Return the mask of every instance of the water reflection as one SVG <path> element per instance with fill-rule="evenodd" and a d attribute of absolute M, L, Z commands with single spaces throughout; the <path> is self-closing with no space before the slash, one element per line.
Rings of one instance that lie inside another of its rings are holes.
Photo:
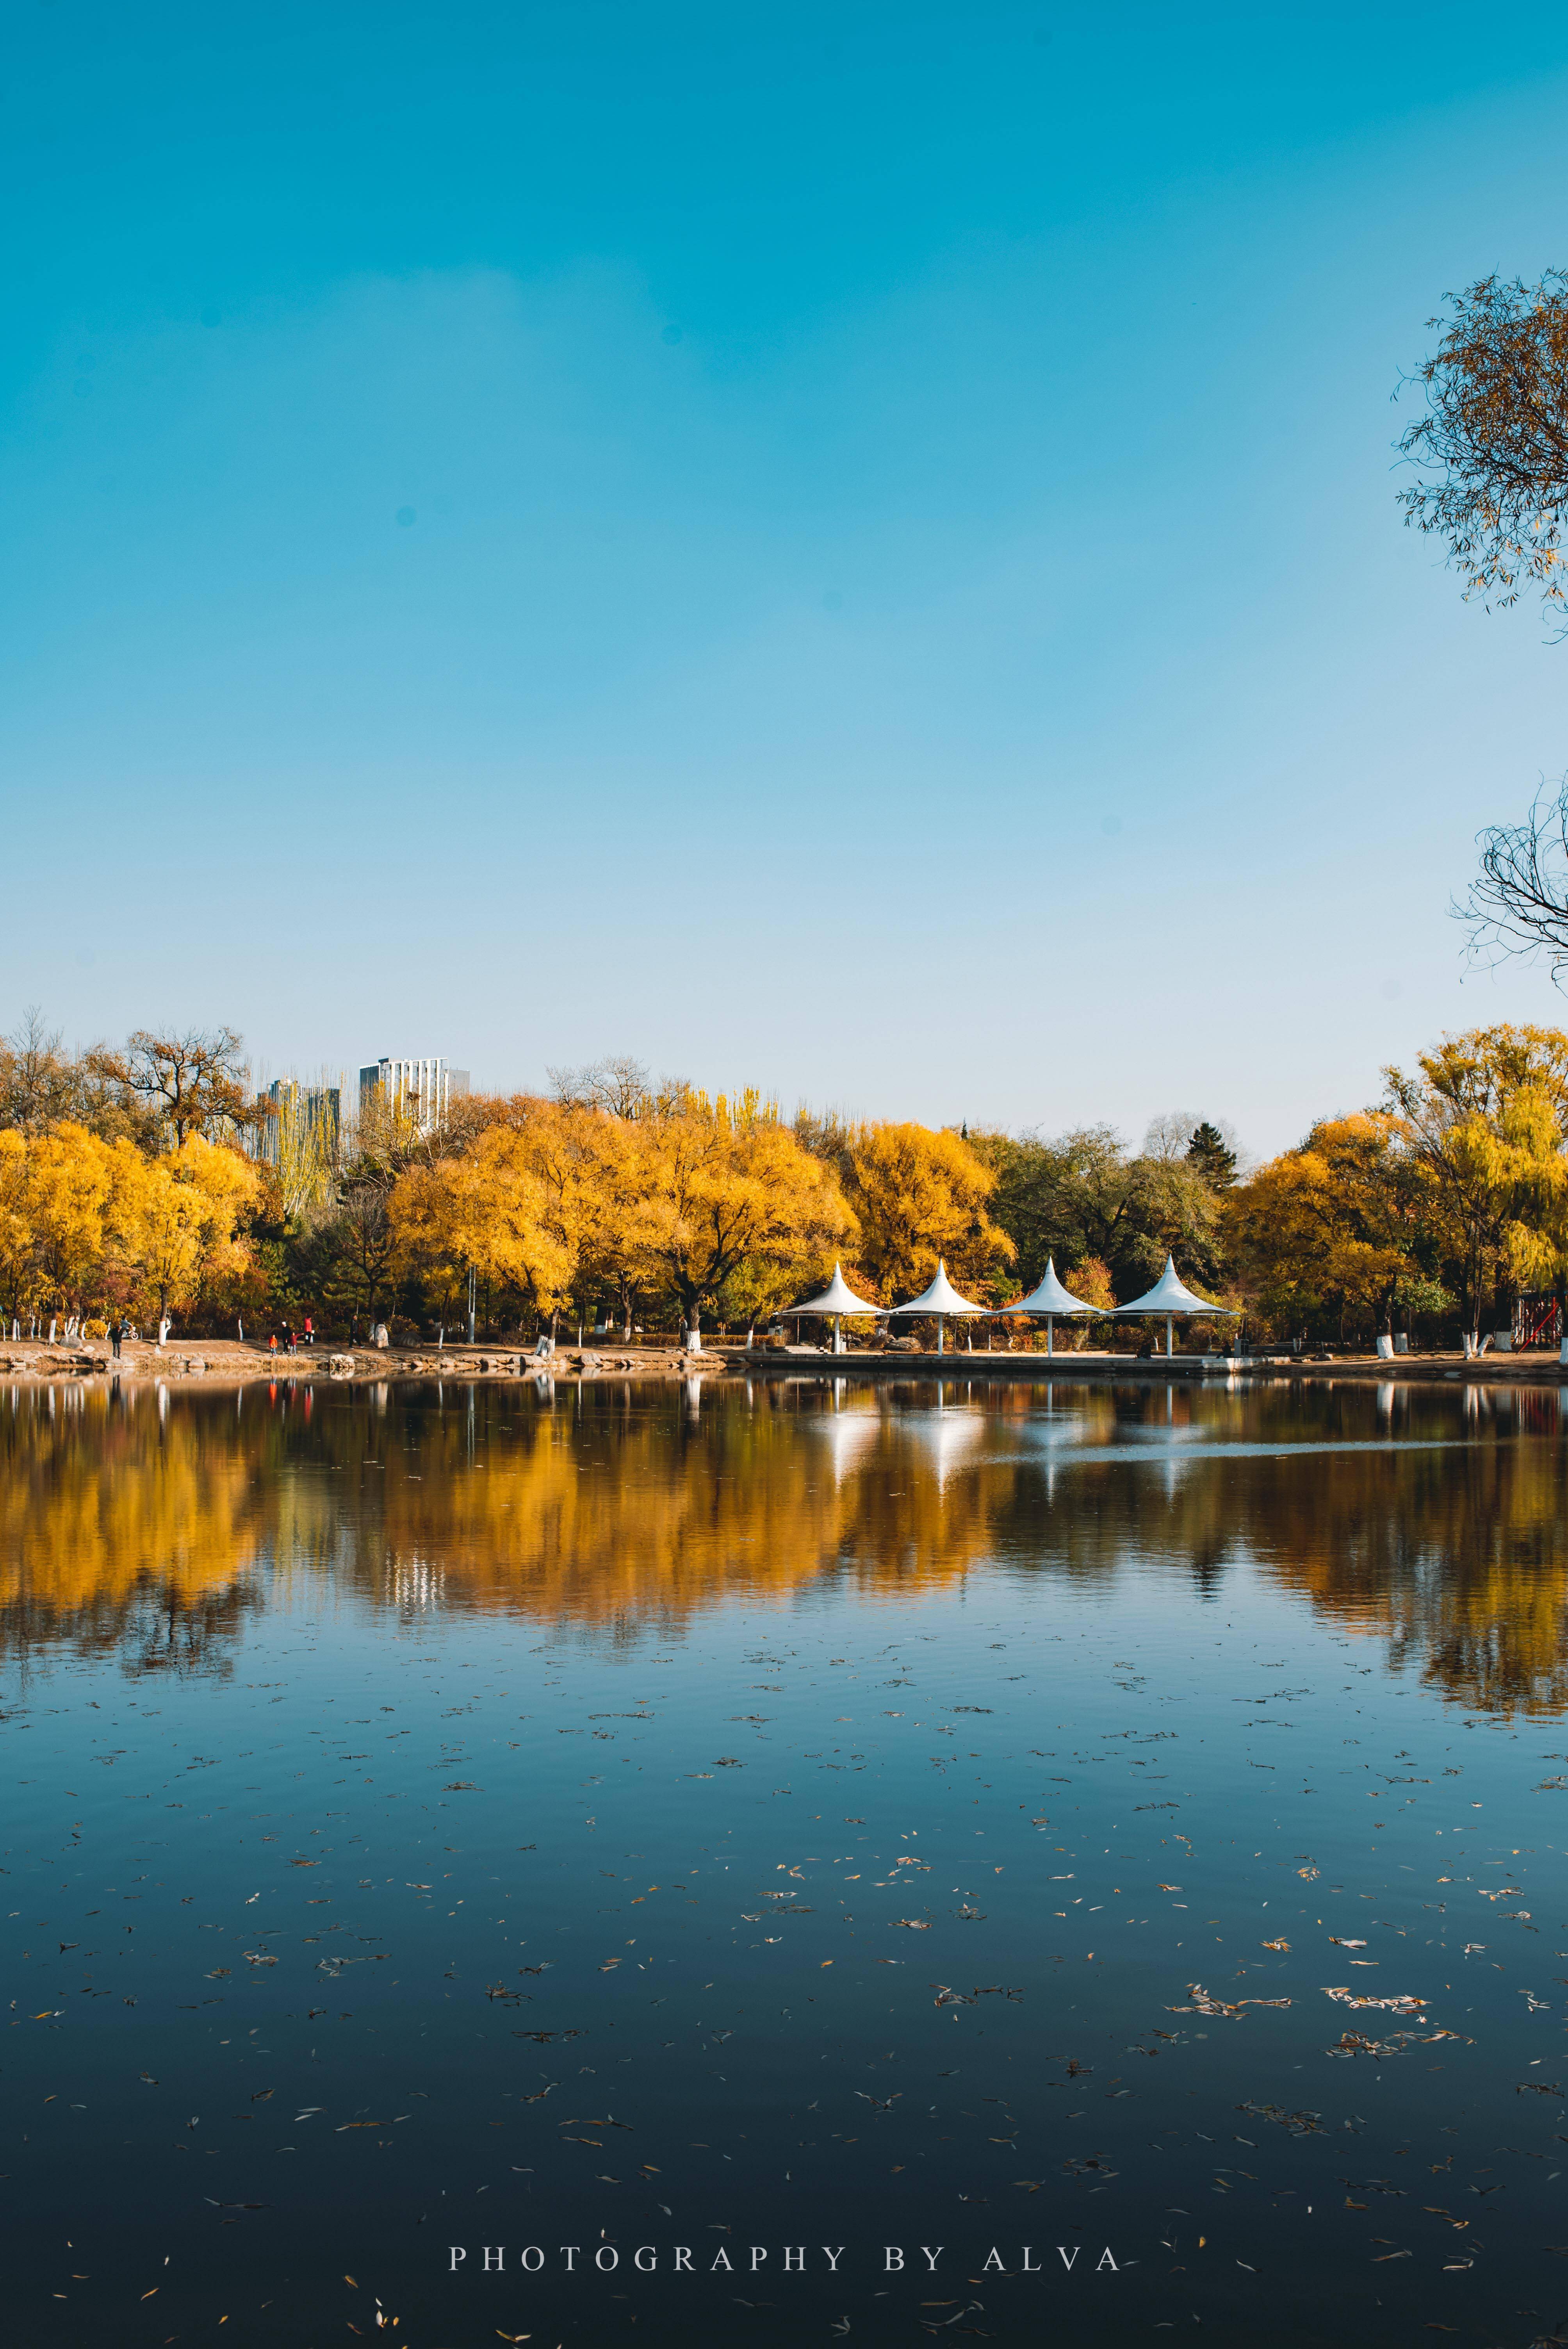
<path fill-rule="evenodd" d="M 397 1387 L 199 1395 L 13 1390 L 0 1422 L 0 1635 L 12 1653 L 117 1649 L 130 1669 L 221 1667 L 248 1609 L 263 1605 L 274 1580 L 329 1582 L 404 1619 L 446 1610 L 506 1613 L 602 1630 L 683 1619 L 734 1597 L 785 1599 L 817 1584 L 918 1591 L 986 1565 L 1068 1581 L 1095 1597 L 1148 1572 L 1181 1573 L 1211 1593 L 1244 1565 L 1326 1618 L 1386 1642 L 1389 1660 L 1474 1706 L 1552 1713 L 1568 1701 L 1568 1543 L 1557 1390 L 1103 1387 L 857 1386 L 841 1381 L 693 1389 Z"/>
<path fill-rule="evenodd" d="M 222 1641 L 260 1594 L 250 1575 L 279 1511 L 263 1450 L 222 1411 L 168 1409 L 165 1392 L 136 1397 L 77 1388 L 42 1395 L 13 1393 L 4 1420 L 4 1475 L 0 1482 L 0 1633 L 8 1652 L 22 1653 L 63 1639 L 85 1652 L 117 1648 L 141 1669 L 223 1662 Z"/>

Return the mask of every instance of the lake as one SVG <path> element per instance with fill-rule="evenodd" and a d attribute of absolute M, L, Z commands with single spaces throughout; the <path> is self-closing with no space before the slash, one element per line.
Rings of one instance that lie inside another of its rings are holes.
<path fill-rule="evenodd" d="M 774 1382 L 311 1386 L 185 1392 L 14 1388 L 1 1399 L 10 2342 L 485 2344 L 1133 2343 L 1161 2329 L 1239 2344 L 1542 2343 L 1568 2313 L 1568 1940 L 1562 1842 L 1568 1826 L 1568 1497 L 1560 1390 L 1386 1384 L 1076 1384 Z"/>

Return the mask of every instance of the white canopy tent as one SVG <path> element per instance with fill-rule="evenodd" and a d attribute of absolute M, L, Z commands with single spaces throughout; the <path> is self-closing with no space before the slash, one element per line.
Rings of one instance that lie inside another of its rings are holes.
<path fill-rule="evenodd" d="M 1177 1316 L 1222 1316 L 1239 1319 L 1233 1309 L 1228 1309 L 1201 1298 L 1185 1287 L 1175 1271 L 1172 1256 L 1168 1255 L 1167 1263 L 1159 1283 L 1141 1297 L 1116 1309 L 1118 1317 L 1164 1316 L 1167 1322 L 1167 1356 L 1173 1352 L 1173 1319 Z"/>
<path fill-rule="evenodd" d="M 913 1299 L 892 1309 L 892 1314 L 898 1316 L 934 1315 L 937 1319 L 937 1353 L 944 1351 L 944 1316 L 971 1317 L 982 1316 L 987 1309 L 963 1298 L 952 1286 L 946 1275 L 944 1261 L 939 1260 L 938 1273 L 924 1292 Z"/>
<path fill-rule="evenodd" d="M 826 1290 L 799 1305 L 786 1309 L 786 1318 L 798 1318 L 810 1313 L 831 1317 L 833 1323 L 832 1350 L 836 1355 L 843 1351 L 841 1321 L 845 1315 L 881 1317 L 885 1309 L 857 1296 L 843 1279 L 841 1264 L 835 1260 L 832 1278 Z"/>
<path fill-rule="evenodd" d="M 1048 1259 L 1046 1273 L 1035 1289 L 1026 1296 L 995 1310 L 995 1318 L 1021 1313 L 1045 1316 L 1047 1323 L 1048 1356 L 1054 1352 L 1054 1319 L 1058 1315 L 1088 1315 L 1102 1309 L 1092 1306 L 1069 1293 L 1054 1273 L 1054 1257 Z"/>

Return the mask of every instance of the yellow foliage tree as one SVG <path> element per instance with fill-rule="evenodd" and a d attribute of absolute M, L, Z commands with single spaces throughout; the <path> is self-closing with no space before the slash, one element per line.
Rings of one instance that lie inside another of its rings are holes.
<path fill-rule="evenodd" d="M 0 1278 L 7 1317 L 17 1314 L 34 1305 L 34 1266 L 31 1223 L 27 1202 L 27 1149 L 25 1135 L 12 1129 L 0 1131 Z"/>
<path fill-rule="evenodd" d="M 1413 1275 L 1422 1200 L 1420 1176 L 1407 1154 L 1402 1122 L 1387 1112 L 1365 1112 L 1318 1123 L 1302 1145 L 1268 1162 L 1231 1195 L 1227 1208 L 1229 1235 L 1244 1279 L 1264 1313 L 1289 1327 L 1326 1313 L 1336 1315 L 1343 1330 L 1346 1320 L 1387 1324 L 1398 1288 Z"/>
<path fill-rule="evenodd" d="M 1520 1267 L 1541 1255 L 1526 1243 L 1530 1218 L 1555 1181 L 1551 1166 L 1568 1135 L 1568 1034 L 1554 1029 L 1504 1023 L 1444 1038 L 1437 1049 L 1418 1056 L 1417 1075 L 1387 1070 L 1389 1099 L 1426 1191 L 1428 1214 L 1457 1269 L 1466 1325 L 1475 1328 L 1484 1296 L 1503 1278 L 1520 1278 Z"/>
<path fill-rule="evenodd" d="M 769 1268 L 787 1271 L 790 1283 L 821 1270 L 856 1226 L 830 1167 L 805 1151 L 753 1093 L 733 1104 L 683 1092 L 640 1122 L 642 1164 L 651 1216 L 645 1253 L 651 1273 L 672 1292 L 688 1329 L 696 1333 L 704 1308 L 713 1308 L 724 1285 L 749 1265 L 752 1282 Z"/>
<path fill-rule="evenodd" d="M 1563 1106 L 1549 1087 L 1533 1083 L 1521 1086 L 1499 1112 L 1495 1140 L 1494 1179 L 1508 1193 L 1508 1211 L 1501 1227 L 1501 1252 L 1509 1273 L 1517 1287 L 1554 1290 L 1561 1301 L 1568 1279 L 1568 1156 L 1563 1148 Z"/>
<path fill-rule="evenodd" d="M 36 1308 L 79 1315 L 89 1300 L 102 1296 L 123 1229 L 125 1198 L 139 1179 L 143 1161 L 129 1142 L 111 1146 L 78 1124 L 67 1122 L 40 1133 L 0 1132 L 0 1260 L 13 1313 Z"/>
<path fill-rule="evenodd" d="M 930 1283 L 942 1258 L 959 1289 L 985 1288 L 1016 1256 L 1014 1242 L 985 1213 L 998 1179 L 956 1132 L 889 1122 L 858 1128 L 850 1148 L 849 1200 L 860 1228 L 857 1269 L 882 1303 L 916 1294 Z"/>
<path fill-rule="evenodd" d="M 538 1162 L 534 1141 L 526 1131 L 500 1123 L 487 1126 L 463 1155 L 410 1167 L 398 1176 L 387 1207 L 405 1266 L 424 1270 L 450 1287 L 472 1269 L 478 1278 L 521 1290 L 541 1312 L 553 1310 L 567 1291 L 574 1269 L 575 1247 Z"/>
<path fill-rule="evenodd" d="M 631 1339 L 636 1299 L 659 1276 L 655 1247 L 664 1227 L 660 1208 L 652 1195 L 646 1143 L 649 1130 L 641 1118 L 634 1119 L 604 1111 L 579 1112 L 587 1124 L 594 1173 L 591 1212 L 583 1233 L 578 1278 L 586 1297 L 606 1293 L 615 1300 L 626 1340 Z"/>
<path fill-rule="evenodd" d="M 193 1130 L 178 1149 L 150 1161 L 139 1161 L 129 1144 L 115 1145 L 125 1156 L 125 1181 L 119 1211 L 123 1243 L 145 1300 L 154 1306 L 160 1320 L 174 1308 L 190 1302 L 206 1278 L 243 1268 L 249 1253 L 235 1229 L 241 1213 L 260 1193 L 260 1178 L 254 1167 L 230 1146 L 211 1143 Z"/>

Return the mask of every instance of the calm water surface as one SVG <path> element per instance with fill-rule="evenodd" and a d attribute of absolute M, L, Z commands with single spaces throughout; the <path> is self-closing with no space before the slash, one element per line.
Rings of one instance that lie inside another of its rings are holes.
<path fill-rule="evenodd" d="M 7 2343 L 480 2343 L 1140 2342 L 1161 2328 L 1234 2343 L 1542 2342 L 1568 2316 L 1568 1768 L 1564 1439 L 1557 1392 L 1282 1386 L 1256 1391 L 947 1386 L 459 1388 L 0 1395 L 0 1595 L 5 1631 Z"/>

